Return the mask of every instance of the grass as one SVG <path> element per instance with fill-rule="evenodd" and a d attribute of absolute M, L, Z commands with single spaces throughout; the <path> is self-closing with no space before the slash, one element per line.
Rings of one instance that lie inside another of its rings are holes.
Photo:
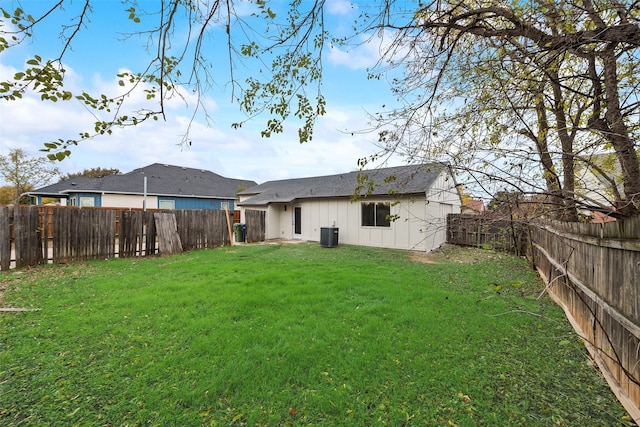
<path fill-rule="evenodd" d="M 41 311 L 0 314 L 0 425 L 247 425 L 339 426 L 343 425 L 510 426 L 620 426 L 626 414 L 590 362 L 584 349 L 558 307 L 546 297 L 538 299 L 543 286 L 520 258 L 460 248 L 436 256 L 433 263 L 418 262 L 406 252 L 346 246 L 328 249 L 312 244 L 248 246 L 191 252 L 167 258 L 124 259 L 53 266 L 0 274 L 0 288 L 6 289 L 2 306 L 37 308 Z"/>

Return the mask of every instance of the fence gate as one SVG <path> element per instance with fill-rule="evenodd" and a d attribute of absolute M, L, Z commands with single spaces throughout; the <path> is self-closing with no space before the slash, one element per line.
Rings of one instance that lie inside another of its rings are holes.
<path fill-rule="evenodd" d="M 265 240 L 266 230 L 265 226 L 266 224 L 266 212 L 259 210 L 245 210 L 246 230 L 246 240 L 248 243 L 253 242 L 259 242 Z"/>

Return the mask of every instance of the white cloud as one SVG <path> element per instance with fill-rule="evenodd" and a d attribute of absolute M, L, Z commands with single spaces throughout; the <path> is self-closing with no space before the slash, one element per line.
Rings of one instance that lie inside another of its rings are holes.
<path fill-rule="evenodd" d="M 329 51 L 329 60 L 334 64 L 344 66 L 352 70 L 361 69 L 369 69 L 377 65 L 380 61 L 383 55 L 386 55 L 394 38 L 394 34 L 389 31 L 382 31 L 375 34 L 361 34 L 356 44 L 350 47 L 344 47 L 332 46 Z"/>
<path fill-rule="evenodd" d="M 329 0 L 326 5 L 328 13 L 332 15 L 343 15 L 352 14 L 358 10 L 358 6 L 350 1 L 338 0 Z"/>
<path fill-rule="evenodd" d="M 357 160 L 374 152 L 377 148 L 370 142 L 373 136 L 347 133 L 346 129 L 359 129 L 365 127 L 364 116 L 360 108 L 348 111 L 333 106 L 316 124 L 313 141 L 303 144 L 298 143 L 296 123 L 288 123 L 284 133 L 266 139 L 259 137 L 264 118 L 248 123 L 239 130 L 232 130 L 230 124 L 237 115 L 237 105 L 218 106 L 213 99 L 208 102 L 215 121 L 214 126 L 208 126 L 199 120 L 193 121 L 182 100 L 173 100 L 167 103 L 167 120 L 149 121 L 135 127 L 115 128 L 112 135 L 96 137 L 71 148 L 72 156 L 58 164 L 63 173 L 76 172 L 93 167 L 116 168 L 126 172 L 155 162 L 207 169 L 228 177 L 250 179 L 260 182 L 269 180 L 330 174 L 354 170 L 357 166 Z M 33 156 L 44 155 L 38 151 L 47 141 L 75 138 L 80 131 L 90 130 L 95 119 L 82 103 L 76 100 L 55 103 L 44 102 L 32 94 L 19 100 L 0 103 L 1 124 L 0 143 L 0 154 L 6 154 L 10 148 L 22 148 Z M 116 80 L 106 81 L 99 76 L 94 76 L 95 94 L 121 89 Z M 138 88 L 130 96 L 128 108 L 142 107 L 145 103 L 143 88 Z M 178 145 L 188 128 L 191 146 Z M 190 106 L 195 102 L 192 94 L 186 93 L 185 98 Z"/>
<path fill-rule="evenodd" d="M 380 43 L 386 40 L 375 37 L 347 52 L 336 49 L 328 52 L 331 61 L 341 67 L 325 67 L 325 89 L 333 96 L 328 100 L 328 113 L 317 121 L 312 142 L 299 145 L 296 124 L 287 122 L 285 132 L 267 139 L 260 137 L 266 118 L 261 117 L 237 130 L 231 129 L 231 124 L 244 118 L 237 104 L 229 104 L 229 94 L 215 93 L 202 101 L 211 117 L 209 126 L 201 113 L 191 122 L 194 107 L 199 101 L 191 91 L 182 91 L 183 98 L 176 97 L 166 102 L 166 120 L 150 121 L 137 126 L 114 130 L 112 135 L 97 137 L 71 148 L 72 155 L 58 165 L 65 174 L 93 167 L 117 168 L 124 172 L 156 162 L 207 169 L 228 177 L 251 179 L 260 182 L 268 180 L 338 173 L 356 169 L 358 159 L 376 152 L 375 135 L 347 133 L 367 127 L 364 106 L 381 105 L 388 96 L 367 86 L 366 76 L 360 71 L 350 73 L 350 69 L 368 68 L 380 58 Z M 0 102 L 0 155 L 6 154 L 10 148 L 23 148 L 31 155 L 43 155 L 37 151 L 48 141 L 77 138 L 79 132 L 92 131 L 95 116 L 79 101 L 42 102 L 38 94 L 26 94 L 22 100 Z M 65 88 L 75 93 L 83 90 L 93 95 L 122 93 L 124 89 L 111 74 L 116 66 L 135 69 L 142 53 L 135 49 L 136 41 L 126 50 L 120 42 L 115 47 L 103 41 L 95 42 L 101 34 L 109 34 L 113 27 L 109 19 L 119 16 L 104 4 L 104 13 L 96 14 L 94 24 L 98 24 L 98 33 L 86 33 L 87 49 L 81 44 L 66 57 L 76 69 L 66 63 Z M 0 81 L 9 79 L 18 71 L 7 64 L 21 68 L 24 60 L 35 50 L 44 55 L 50 47 L 43 36 L 30 44 L 21 45 L 1 55 Z M 359 13 L 358 6 L 344 0 L 327 0 L 327 17 L 331 26 L 344 27 L 344 34 L 350 34 L 354 17 Z M 131 93 L 122 113 L 149 106 L 143 84 Z M 240 14 L 250 13 L 256 6 L 253 2 L 244 0 L 235 6 Z M 212 42 L 208 52 L 213 58 L 227 54 Z M 190 126 L 191 146 L 180 146 L 179 141 Z M 226 81 L 224 73 L 215 77 Z M 247 66 L 246 73 L 257 72 Z M 104 25 L 105 31 L 100 32 L 100 25 Z"/>

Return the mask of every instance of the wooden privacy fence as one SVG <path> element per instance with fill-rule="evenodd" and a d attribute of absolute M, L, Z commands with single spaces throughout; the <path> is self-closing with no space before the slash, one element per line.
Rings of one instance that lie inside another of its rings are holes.
<path fill-rule="evenodd" d="M 48 262 L 61 263 L 79 260 L 119 257 L 144 256 L 158 254 L 165 236 L 176 236 L 180 243 L 180 250 L 189 250 L 227 245 L 231 242 L 226 221 L 239 220 L 239 214 L 228 215 L 223 211 L 213 210 L 191 210 L 151 211 L 98 208 L 16 206 L 12 207 L 0 206 L 0 270 L 7 270 L 13 266 L 17 268 L 36 265 Z M 251 221 L 247 226 L 247 235 L 251 236 L 251 241 L 264 240 L 264 212 L 256 215 L 249 214 Z M 157 230 L 158 217 L 161 213 L 171 215 L 172 222 L 160 221 L 163 227 L 175 227 L 175 230 Z"/>
<path fill-rule="evenodd" d="M 584 340 L 588 349 L 618 398 L 637 423 L 640 419 L 640 217 L 623 221 L 601 224 L 563 223 L 553 221 L 531 225 L 531 259 L 547 286 L 547 291 L 564 310 L 578 333 Z"/>
<path fill-rule="evenodd" d="M 526 227 L 521 223 L 501 218 L 497 218 L 489 216 L 479 215 L 449 214 L 447 217 L 447 242 L 453 244 L 506 251 L 520 255 L 524 254 L 526 250 L 527 238 Z"/>
<path fill-rule="evenodd" d="M 255 210 L 245 210 L 246 229 L 247 231 L 246 235 L 246 239 L 247 243 L 264 241 L 266 233 L 265 223 L 266 213 L 265 211 Z"/>
<path fill-rule="evenodd" d="M 640 423 L 640 218 L 636 218 L 603 224 L 577 223 L 566 223 L 554 221 L 538 221 L 527 224 L 509 224 L 510 221 L 481 216 L 461 215 L 449 215 L 447 235 L 449 243 L 508 250 L 526 255 L 545 283 L 548 294 L 562 307 L 577 333 L 582 337 L 587 348 L 617 397 L 637 423 Z"/>

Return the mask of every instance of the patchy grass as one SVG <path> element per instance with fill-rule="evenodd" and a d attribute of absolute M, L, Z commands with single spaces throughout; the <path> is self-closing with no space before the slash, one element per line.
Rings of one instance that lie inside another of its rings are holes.
<path fill-rule="evenodd" d="M 547 298 L 537 299 L 543 287 L 522 259 L 469 249 L 452 249 L 430 256 L 430 263 L 419 262 L 406 252 L 346 246 L 328 249 L 314 244 L 291 245 L 251 245 L 193 252 L 165 258 L 125 259 L 46 267 L 0 274 L 0 287 L 7 289 L 2 301 L 5 307 L 41 308 L 37 312 L 0 314 L 0 425 L 302 425 L 585 426 L 621 425 L 625 412 L 588 360 L 587 354 L 560 310 Z"/>

